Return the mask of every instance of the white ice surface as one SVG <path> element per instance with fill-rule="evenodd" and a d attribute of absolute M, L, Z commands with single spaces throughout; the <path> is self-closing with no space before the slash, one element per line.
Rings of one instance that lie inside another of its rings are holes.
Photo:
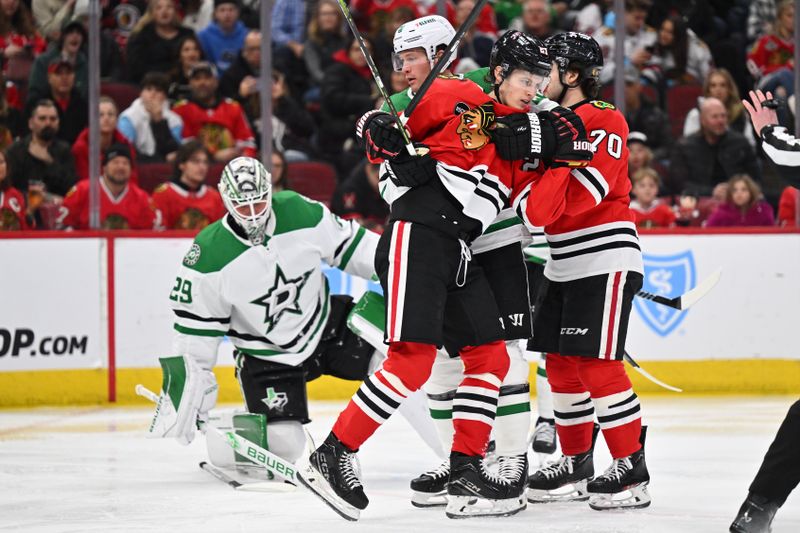
<path fill-rule="evenodd" d="M 647 460 L 651 476 L 652 507 L 643 510 L 596 512 L 584 504 L 532 505 L 514 518 L 449 521 L 441 510 L 417 510 L 409 504 L 408 481 L 417 474 L 439 462 L 401 418 L 390 420 L 362 449 L 360 455 L 366 490 L 371 502 L 358 523 L 345 522 L 305 490 L 272 494 L 234 491 L 197 467 L 198 462 L 205 459 L 205 443 L 199 438 L 187 448 L 166 440 L 151 440 L 143 437 L 151 412 L 143 408 L 85 408 L 0 411 L 0 531 L 51 532 L 263 532 L 304 531 L 321 533 L 391 531 L 407 533 L 483 531 L 502 527 L 503 532 L 680 533 L 726 532 L 792 398 L 698 398 L 676 396 L 641 400 L 649 426 Z M 325 437 L 343 403 L 312 403 L 310 431 L 316 440 Z M 795 492 L 776 516 L 773 533 L 800 532 L 800 496 Z M 595 455 L 595 469 L 603 471 L 610 460 L 602 439 Z"/>

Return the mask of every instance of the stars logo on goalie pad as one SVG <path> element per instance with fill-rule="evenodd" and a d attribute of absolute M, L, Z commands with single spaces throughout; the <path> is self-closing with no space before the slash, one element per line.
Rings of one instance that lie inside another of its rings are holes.
<path fill-rule="evenodd" d="M 293 279 L 287 279 L 279 265 L 276 265 L 276 274 L 275 281 L 272 288 L 264 295 L 250 302 L 250 303 L 265 307 L 265 323 L 267 327 L 266 333 L 270 332 L 283 314 L 283 313 L 302 314 L 299 302 L 300 291 L 312 273 L 313 269 Z"/>

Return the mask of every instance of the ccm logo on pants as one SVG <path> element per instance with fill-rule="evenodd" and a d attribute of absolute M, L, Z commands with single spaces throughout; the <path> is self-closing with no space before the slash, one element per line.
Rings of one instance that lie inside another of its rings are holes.
<path fill-rule="evenodd" d="M 562 335 L 580 335 L 582 336 L 587 334 L 590 328 L 561 328 L 560 333 Z"/>

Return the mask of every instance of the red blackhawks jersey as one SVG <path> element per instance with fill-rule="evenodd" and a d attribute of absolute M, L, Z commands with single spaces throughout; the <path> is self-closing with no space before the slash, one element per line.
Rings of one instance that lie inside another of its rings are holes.
<path fill-rule="evenodd" d="M 551 260 L 546 263 L 545 275 L 553 281 L 566 281 L 618 271 L 644 272 L 634 214 L 629 207 L 631 185 L 628 175 L 627 123 L 621 113 L 610 103 L 587 100 L 572 107 L 582 120 L 594 150 L 593 158 L 588 167 L 571 169 L 569 172 L 536 179 L 519 197 L 526 202 L 522 215 L 529 225 L 545 227 L 545 232 L 551 251 Z"/>
<path fill-rule="evenodd" d="M 25 203 L 24 198 L 21 192 L 15 188 L 10 187 L 5 190 L 0 190 L 0 231 L 23 230 L 29 229 L 26 219 L 25 212 Z"/>
<path fill-rule="evenodd" d="M 118 198 L 113 197 L 101 178 L 100 183 L 100 224 L 103 229 L 153 229 L 157 222 L 156 212 L 152 207 L 150 199 L 147 193 L 130 182 Z M 67 194 L 60 209 L 58 222 L 60 227 L 68 227 L 78 230 L 89 229 L 89 180 L 81 180 Z"/>
<path fill-rule="evenodd" d="M 406 124 L 413 140 L 421 142 L 430 148 L 430 156 L 437 161 L 437 173 L 440 181 L 447 191 L 458 203 L 466 216 L 479 222 L 483 232 L 496 219 L 497 215 L 515 199 L 535 177 L 550 178 L 561 175 L 565 177 L 570 173 L 567 168 L 546 169 L 536 173 L 519 169 L 519 162 L 506 161 L 498 157 L 488 132 L 496 117 L 522 112 L 493 100 L 471 81 L 458 78 L 436 78 Z M 381 172 L 380 194 L 391 206 L 411 189 L 398 185 L 392 176 L 391 167 L 384 165 Z"/>
<path fill-rule="evenodd" d="M 192 191 L 174 182 L 167 182 L 158 186 L 153 193 L 152 200 L 155 207 L 160 213 L 163 226 L 167 229 L 201 229 L 222 217 L 226 211 L 220 195 L 216 189 L 203 185 L 196 191 Z"/>
<path fill-rule="evenodd" d="M 233 147 L 240 147 L 243 156 L 256 157 L 256 146 L 254 137 L 243 110 L 237 102 L 227 97 L 219 101 L 215 107 L 205 108 L 192 101 L 184 100 L 177 102 L 172 110 L 183 119 L 183 139 L 196 139 L 202 142 L 212 155 L 221 150 Z"/>

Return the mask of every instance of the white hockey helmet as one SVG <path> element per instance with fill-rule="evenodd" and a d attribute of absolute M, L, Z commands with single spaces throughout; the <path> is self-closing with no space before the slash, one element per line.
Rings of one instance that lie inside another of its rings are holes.
<path fill-rule="evenodd" d="M 271 200 L 272 192 L 271 175 L 259 160 L 248 157 L 237 157 L 229 162 L 224 168 L 218 186 L 222 199 L 227 210 L 238 224 L 244 229 L 253 245 L 259 245 L 263 243 L 267 222 L 271 213 Z"/>
<path fill-rule="evenodd" d="M 392 56 L 393 66 L 396 71 L 401 71 L 403 63 L 398 53 L 408 50 L 419 48 L 423 48 L 433 69 L 435 62 L 435 57 L 437 50 L 440 46 L 446 47 L 457 33 L 447 19 L 438 15 L 429 15 L 405 23 L 396 30 L 393 42 L 394 52 Z M 455 58 L 455 52 L 443 67 L 445 70 Z"/>

